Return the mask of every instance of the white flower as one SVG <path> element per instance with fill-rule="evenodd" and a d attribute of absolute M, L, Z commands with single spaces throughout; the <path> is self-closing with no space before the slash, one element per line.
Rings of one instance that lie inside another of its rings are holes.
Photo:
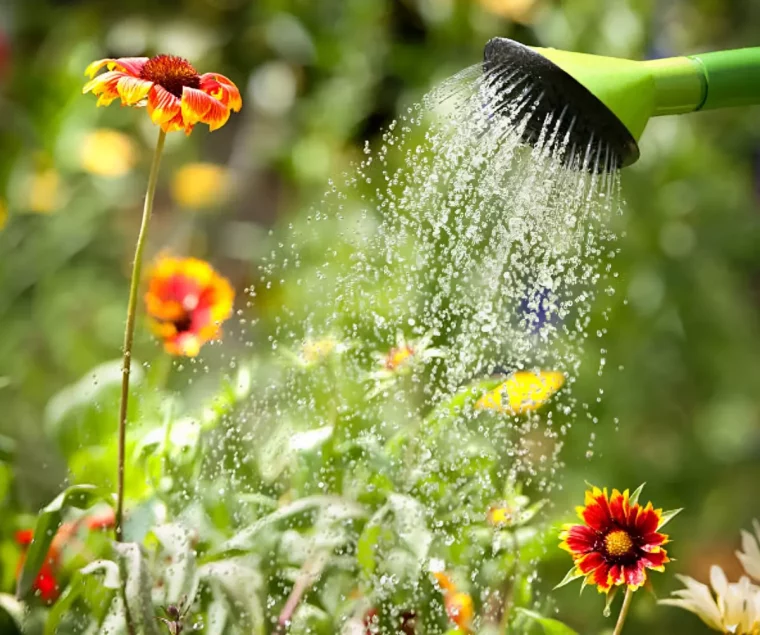
<path fill-rule="evenodd" d="M 742 531 L 742 551 L 737 551 L 736 554 L 748 575 L 758 581 L 760 581 L 760 522 L 754 520 L 753 525 L 756 537 L 752 536 L 748 531 Z"/>
<path fill-rule="evenodd" d="M 660 603 L 683 608 L 696 614 L 703 622 L 716 631 L 738 635 L 757 635 L 760 631 L 760 588 L 752 584 L 747 577 L 743 577 L 736 583 L 729 583 L 722 569 L 714 565 L 710 572 L 710 582 L 715 595 L 715 599 L 707 586 L 687 576 L 678 576 L 686 588 L 673 592 L 675 597 L 659 601 Z"/>
<path fill-rule="evenodd" d="M 433 335 L 429 332 L 417 340 L 407 340 L 402 333 L 398 331 L 396 339 L 396 345 L 386 352 L 377 352 L 373 354 L 378 368 L 370 374 L 370 379 L 374 380 L 375 384 L 374 388 L 370 390 L 367 396 L 372 398 L 390 388 L 398 377 L 407 376 L 430 360 L 444 357 L 445 353 L 442 349 L 431 347 Z"/>

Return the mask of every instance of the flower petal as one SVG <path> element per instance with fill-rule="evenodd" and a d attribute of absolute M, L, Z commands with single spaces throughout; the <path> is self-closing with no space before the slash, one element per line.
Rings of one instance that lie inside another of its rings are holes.
<path fill-rule="evenodd" d="M 155 84 L 148 94 L 147 109 L 153 123 L 162 127 L 166 133 L 168 132 L 181 129 L 181 104 L 179 99 L 160 85 Z M 179 117 L 179 125 L 177 125 L 177 117 Z"/>
<path fill-rule="evenodd" d="M 582 554 L 593 550 L 597 539 L 597 534 L 591 529 L 583 525 L 574 525 L 564 534 L 564 545 L 566 545 L 566 549 L 572 553 L 578 553 Z"/>
<path fill-rule="evenodd" d="M 646 576 L 645 567 L 642 561 L 640 561 L 631 565 L 624 565 L 623 570 L 625 581 L 629 588 L 634 590 L 640 587 L 646 582 Z"/>
<path fill-rule="evenodd" d="M 148 81 L 137 78 L 124 74 L 117 84 L 117 89 L 122 101 L 122 104 L 131 106 L 137 104 L 145 99 L 148 94 L 153 87 L 153 83 Z"/>
<path fill-rule="evenodd" d="M 223 103 L 200 90 L 187 87 L 184 87 L 182 98 L 182 114 L 183 120 L 186 126 L 191 126 L 200 122 L 208 124 L 211 131 L 218 129 L 225 124 L 229 117 L 230 111 Z"/>
<path fill-rule="evenodd" d="M 95 61 L 88 65 L 84 73 L 92 79 L 97 72 L 105 66 L 111 71 L 115 69 L 119 70 L 134 77 L 139 77 L 143 67 L 149 58 L 145 57 L 134 57 L 130 58 L 107 58 Z"/>
<path fill-rule="evenodd" d="M 109 71 L 91 80 L 85 84 L 82 90 L 83 94 L 90 92 L 99 97 L 97 104 L 99 106 L 104 105 L 108 105 L 119 96 L 118 89 L 118 82 L 126 75 L 120 71 Z"/>
<path fill-rule="evenodd" d="M 218 100 L 225 106 L 234 112 L 238 112 L 242 107 L 242 99 L 239 91 L 236 85 L 226 77 L 217 73 L 206 73 L 200 76 L 200 89 L 214 98 Z"/>

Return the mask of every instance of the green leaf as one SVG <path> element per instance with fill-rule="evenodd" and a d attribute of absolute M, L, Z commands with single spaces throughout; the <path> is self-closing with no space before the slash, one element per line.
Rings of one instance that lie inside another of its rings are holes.
<path fill-rule="evenodd" d="M 429 413 L 425 419 L 426 422 L 436 421 L 441 422 L 455 418 L 460 415 L 465 408 L 471 407 L 485 394 L 499 386 L 504 382 L 504 377 L 499 378 L 490 378 L 477 381 L 456 392 L 450 399 L 439 404 Z"/>
<path fill-rule="evenodd" d="M 220 596 L 226 600 L 230 608 L 227 617 L 237 624 L 242 632 L 251 635 L 265 635 L 266 621 L 260 597 L 264 583 L 259 572 L 256 561 L 249 558 L 233 558 L 216 562 L 209 563 L 199 568 L 199 576 L 210 583 L 218 600 Z M 223 632 L 232 632 L 229 628 Z"/>
<path fill-rule="evenodd" d="M 375 553 L 375 549 L 381 534 L 382 527 L 378 524 L 370 521 L 365 527 L 361 534 L 357 544 L 357 561 L 364 572 L 367 576 L 371 576 L 374 572 L 376 568 Z"/>
<path fill-rule="evenodd" d="M 23 605 L 15 598 L 11 594 L 0 593 L 0 631 L 5 635 L 21 635 L 25 609 Z"/>
<path fill-rule="evenodd" d="M 534 621 L 542 626 L 545 635 L 578 635 L 576 631 L 559 621 L 554 619 L 545 617 L 535 612 L 519 607 L 514 610 Z"/>
<path fill-rule="evenodd" d="M 678 509 L 670 510 L 663 513 L 659 524 L 657 528 L 658 531 L 674 518 L 678 514 L 684 509 L 680 508 Z"/>
<path fill-rule="evenodd" d="M 85 577 L 98 573 L 104 573 L 101 583 L 103 588 L 114 592 L 120 588 L 120 576 L 118 566 L 115 562 L 108 560 L 96 560 L 74 573 L 68 585 L 62 594 L 51 608 L 45 623 L 44 635 L 56 635 L 59 627 L 75 603 L 85 593 Z M 110 593 L 109 604 L 115 593 Z"/>
<path fill-rule="evenodd" d="M 632 506 L 637 504 L 640 496 L 646 483 L 642 483 L 633 493 L 629 498 L 630 504 Z"/>
<path fill-rule="evenodd" d="M 578 571 L 576 567 L 572 567 L 568 572 L 560 583 L 555 586 L 554 589 L 557 589 L 566 585 L 581 577 L 585 576 L 583 573 Z"/>
<path fill-rule="evenodd" d="M 136 543 L 114 543 L 122 578 L 124 582 L 124 593 L 128 611 L 132 621 L 140 635 L 161 635 L 157 625 L 152 599 L 153 582 L 141 546 Z"/>
<path fill-rule="evenodd" d="M 37 519 L 34 531 L 34 538 L 29 548 L 18 580 L 17 593 L 18 598 L 25 598 L 32 588 L 35 580 L 47 556 L 51 544 L 59 527 L 62 523 L 64 513 L 71 508 L 87 509 L 100 502 L 113 503 L 113 496 L 109 491 L 92 485 L 75 485 L 66 489 L 41 511 Z"/>
<path fill-rule="evenodd" d="M 257 536 L 263 531 L 269 528 L 275 527 L 286 521 L 293 521 L 302 516 L 314 516 L 309 524 L 313 524 L 317 512 L 330 513 L 338 515 L 343 518 L 355 517 L 360 518 L 365 516 L 366 512 L 363 507 L 351 501 L 336 496 L 316 495 L 297 500 L 260 519 L 223 544 L 217 552 L 222 554 L 234 551 L 248 551 L 254 548 Z"/>

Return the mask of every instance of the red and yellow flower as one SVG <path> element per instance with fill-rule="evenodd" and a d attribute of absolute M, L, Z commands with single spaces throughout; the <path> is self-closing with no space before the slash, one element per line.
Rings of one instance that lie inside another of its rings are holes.
<path fill-rule="evenodd" d="M 231 111 L 238 112 L 243 105 L 239 90 L 231 80 L 217 73 L 199 74 L 188 61 L 180 57 L 162 54 L 151 58 L 146 57 L 103 59 L 92 62 L 84 72 L 92 79 L 83 87 L 83 93 L 91 92 L 98 97 L 97 106 L 106 106 L 119 97 L 125 106 L 146 106 L 152 121 L 166 132 L 182 130 L 189 134 L 197 123 L 206 123 L 212 131 L 221 127 L 227 122 Z M 105 66 L 106 72 L 96 75 Z"/>
<path fill-rule="evenodd" d="M 151 274 L 145 300 L 147 311 L 152 320 L 152 327 L 157 336 L 162 339 L 165 350 L 172 355 L 196 356 L 204 343 L 219 336 L 221 323 L 232 314 L 234 292 L 228 280 L 215 271 L 209 263 L 194 258 L 180 259 L 162 256 L 155 265 Z"/>
<path fill-rule="evenodd" d="M 586 492 L 584 506 L 576 508 L 582 524 L 566 525 L 560 536 L 562 542 L 560 547 L 571 554 L 575 565 L 560 586 L 578 577 L 585 577 L 585 584 L 595 584 L 600 592 L 606 593 L 615 587 L 626 585 L 630 590 L 636 590 L 647 582 L 646 570 L 662 571 L 669 560 L 663 545 L 668 542 L 668 536 L 658 531 L 680 510 L 665 513 L 660 509 L 654 509 L 650 501 L 645 507 L 637 503 L 642 488 L 637 489 L 632 496 L 627 489 L 622 493 L 614 488 L 611 496 L 604 490 L 595 487 Z"/>
<path fill-rule="evenodd" d="M 444 599 L 444 606 L 448 617 L 458 628 L 461 632 L 468 633 L 473 632 L 472 625 L 474 610 L 472 597 L 468 593 L 460 591 L 450 577 L 444 572 L 438 571 L 433 574 L 443 593 Z"/>

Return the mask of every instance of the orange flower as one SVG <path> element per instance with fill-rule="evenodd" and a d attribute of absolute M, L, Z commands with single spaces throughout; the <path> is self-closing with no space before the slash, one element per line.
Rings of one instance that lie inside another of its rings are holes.
<path fill-rule="evenodd" d="M 645 507 L 638 504 L 641 487 L 631 496 L 627 489 L 622 493 L 614 489 L 611 496 L 604 490 L 595 487 L 585 494 L 585 505 L 576 509 L 583 523 L 566 526 L 560 535 L 561 547 L 572 555 L 575 566 L 568 574 L 562 584 L 579 577 L 585 577 L 586 583 L 595 584 L 600 592 L 607 593 L 614 587 L 625 585 L 632 590 L 636 590 L 646 582 L 646 569 L 662 571 L 669 559 L 663 545 L 667 543 L 668 536 L 658 532 L 679 510 L 663 513 L 662 509 L 654 509 L 650 501 Z"/>
<path fill-rule="evenodd" d="M 162 54 L 151 58 L 144 57 L 97 60 L 89 65 L 84 73 L 92 79 L 83 87 L 83 93 L 93 92 L 98 98 L 97 106 L 107 106 L 118 97 L 125 106 L 146 106 L 152 121 L 166 132 L 182 130 L 189 134 L 196 123 L 207 123 L 211 132 L 226 124 L 231 111 L 238 112 L 242 106 L 240 92 L 233 82 L 224 76 L 216 73 L 207 73 L 200 75 L 188 61 L 180 57 Z M 106 72 L 95 76 L 104 67 L 108 68 Z"/>
<path fill-rule="evenodd" d="M 472 633 L 472 620 L 474 613 L 472 597 L 467 593 L 459 591 L 454 583 L 446 573 L 442 572 L 435 572 L 434 575 L 444 595 L 444 606 L 449 619 L 462 631 L 466 633 Z"/>
<path fill-rule="evenodd" d="M 203 344 L 219 335 L 221 323 L 231 315 L 235 293 L 228 281 L 214 270 L 208 262 L 192 258 L 180 259 L 162 256 L 154 267 L 145 298 L 147 311 L 153 320 L 152 325 L 154 331 L 163 341 L 165 350 L 172 355 L 196 356 Z"/>

